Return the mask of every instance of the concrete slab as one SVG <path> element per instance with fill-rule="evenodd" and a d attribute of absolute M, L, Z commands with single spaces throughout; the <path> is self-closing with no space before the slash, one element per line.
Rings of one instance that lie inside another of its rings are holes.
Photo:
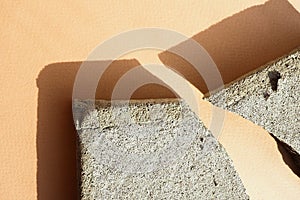
<path fill-rule="evenodd" d="M 298 158 L 300 164 L 300 103 L 300 50 L 298 50 L 274 62 L 262 67 L 261 69 L 234 83 L 222 90 L 217 92 L 206 99 L 217 106 L 236 113 L 262 127 L 266 129 L 271 134 L 286 144 L 287 149 Z"/>
<path fill-rule="evenodd" d="M 148 100 L 132 101 L 128 104 L 124 101 L 118 101 L 111 103 L 107 101 L 97 101 L 95 110 L 91 101 L 77 101 L 74 105 L 76 124 L 79 136 L 79 147 L 81 154 L 81 185 L 81 199 L 88 199 L 249 199 L 238 175 L 234 168 L 231 160 L 224 149 L 182 99 L 164 99 L 162 100 Z"/>

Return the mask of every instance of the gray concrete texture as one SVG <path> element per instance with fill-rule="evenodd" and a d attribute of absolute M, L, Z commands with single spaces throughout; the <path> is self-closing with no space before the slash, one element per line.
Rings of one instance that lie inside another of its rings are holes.
<path fill-rule="evenodd" d="M 300 50 L 296 50 L 290 54 L 261 68 L 260 70 L 255 72 L 232 84 L 228 87 L 215 93 L 206 99 L 217 106 L 236 113 L 262 127 L 282 142 L 285 143 L 291 153 L 296 154 L 299 159 L 300 149 L 300 83 Z"/>
<path fill-rule="evenodd" d="M 92 101 L 76 101 L 73 107 L 79 139 L 80 158 L 81 168 L 80 172 L 81 180 L 80 186 L 81 192 L 81 199 L 199 199 L 249 199 L 241 180 L 234 168 L 232 161 L 222 146 L 204 126 L 203 124 L 184 101 L 179 99 L 163 99 L 159 100 L 122 101 L 111 102 L 98 100 L 95 108 Z"/>

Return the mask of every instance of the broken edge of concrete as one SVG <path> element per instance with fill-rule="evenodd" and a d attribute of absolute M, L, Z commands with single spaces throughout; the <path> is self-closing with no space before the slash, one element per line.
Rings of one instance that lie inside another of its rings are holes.
<path fill-rule="evenodd" d="M 79 139 L 81 170 L 81 199 L 158 199 L 180 199 L 249 199 L 244 187 L 237 173 L 234 168 L 231 160 L 224 149 L 182 99 L 164 99 L 162 100 L 147 100 L 126 102 L 122 101 L 111 102 L 107 101 L 96 101 L 96 108 L 92 101 L 76 101 L 73 108 Z"/>
<path fill-rule="evenodd" d="M 300 162 L 300 103 L 299 105 L 300 97 L 300 50 L 298 49 L 286 56 L 263 67 L 249 75 L 233 83 L 226 88 L 218 91 L 205 99 L 209 100 L 212 104 L 236 113 L 262 127 L 290 148 L 287 148 L 299 164 Z"/>

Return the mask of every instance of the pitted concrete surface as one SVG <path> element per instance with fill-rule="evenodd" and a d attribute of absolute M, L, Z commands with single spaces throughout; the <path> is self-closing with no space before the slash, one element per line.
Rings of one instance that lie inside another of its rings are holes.
<path fill-rule="evenodd" d="M 300 83 L 300 49 L 283 58 L 268 65 L 261 70 L 254 73 L 236 82 L 223 90 L 219 91 L 207 98 L 212 103 L 217 106 L 236 113 L 260 126 L 264 128 L 270 133 L 289 146 L 291 151 L 296 151 L 300 156 Z"/>
<path fill-rule="evenodd" d="M 79 147 L 81 154 L 81 199 L 225 199 L 249 199 L 244 187 L 230 159 L 225 150 L 205 127 L 198 118 L 182 100 L 174 99 L 154 100 L 132 101 L 128 104 L 123 101 L 111 103 L 104 101 L 96 101 L 96 109 L 92 106 L 91 101 L 76 101 L 74 107 L 75 121 L 79 136 Z"/>

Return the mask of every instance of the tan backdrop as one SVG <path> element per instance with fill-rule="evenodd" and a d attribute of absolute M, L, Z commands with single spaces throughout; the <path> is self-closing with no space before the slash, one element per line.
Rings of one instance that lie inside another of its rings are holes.
<path fill-rule="evenodd" d="M 252 6 L 263 4 L 266 0 L 251 0 L 239 1 L 233 0 L 169 1 L 91 1 L 87 2 L 75 1 L 1 1 L 0 6 L 1 15 L 0 50 L 1 62 L 0 89 L 1 95 L 0 99 L 1 139 L 0 154 L 1 158 L 0 167 L 0 199 L 74 199 L 77 194 L 76 185 L 75 150 L 75 134 L 72 124 L 70 105 L 71 89 L 79 65 L 69 61 L 82 61 L 86 58 L 93 48 L 111 36 L 127 30 L 144 27 L 161 27 L 175 30 L 186 35 L 191 36 L 232 15 Z M 300 183 L 299 179 L 284 162 L 275 142 L 265 131 L 233 114 L 227 114 L 222 135 L 219 140 L 225 147 L 233 160 L 249 195 L 254 199 L 297 199 L 300 195 Z M 141 63 L 151 60 L 157 60 L 156 56 L 157 52 L 133 53 L 124 58 L 137 57 Z M 204 122 L 209 123 L 209 104 L 198 100 L 204 114 Z M 300 2 L 296 0 L 289 1 L 300 11 Z M 195 91 L 197 95 L 201 98 L 201 94 Z M 279 3 L 285 0 L 274 0 Z M 158 71 L 164 76 L 164 72 Z M 260 23 L 258 18 L 256 22 Z"/>

